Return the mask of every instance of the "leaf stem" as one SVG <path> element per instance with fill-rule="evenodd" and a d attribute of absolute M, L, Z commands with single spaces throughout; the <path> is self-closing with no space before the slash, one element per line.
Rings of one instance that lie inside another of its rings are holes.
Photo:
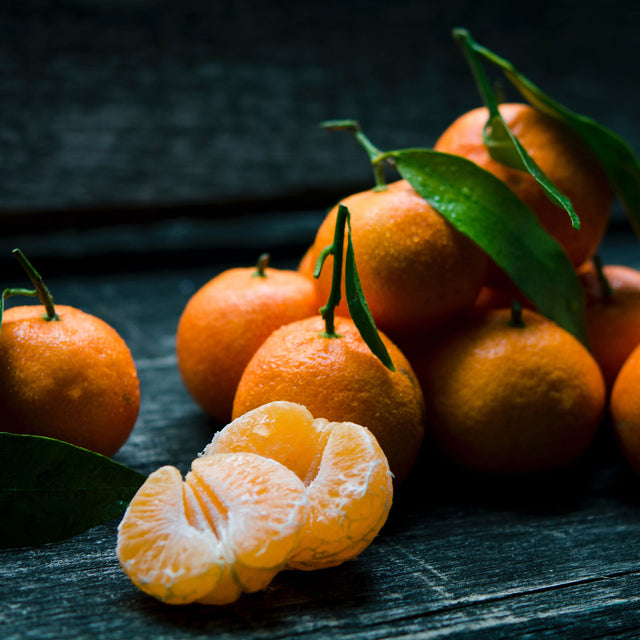
<path fill-rule="evenodd" d="M 513 327 L 520 328 L 525 326 L 522 315 L 522 307 L 521 303 L 517 300 L 513 300 L 511 307 L 511 315 L 509 324 Z"/>
<path fill-rule="evenodd" d="M 264 253 L 259 256 L 257 263 L 255 272 L 251 275 L 254 277 L 267 278 L 266 269 L 269 263 L 270 259 L 270 254 Z"/>
<path fill-rule="evenodd" d="M 45 319 L 49 321 L 54 320 L 60 320 L 56 312 L 53 302 L 53 298 L 50 292 L 44 283 L 43 279 L 33 266 L 27 259 L 19 248 L 15 248 L 12 252 L 29 277 L 35 287 L 35 291 L 46 311 Z"/>
<path fill-rule="evenodd" d="M 470 67 L 475 81 L 483 101 L 489 112 L 491 118 L 500 115 L 496 98 L 486 73 L 475 54 L 476 44 L 467 29 L 457 28 L 453 30 L 453 37 L 461 47 Z"/>
<path fill-rule="evenodd" d="M 388 157 L 376 147 L 363 132 L 358 121 L 347 119 L 345 120 L 336 120 L 323 122 L 321 126 L 327 130 L 332 131 L 346 131 L 352 133 L 356 139 L 366 151 L 369 157 L 374 174 L 375 184 L 374 190 L 383 190 L 387 188 L 384 170 L 386 160 L 388 163 Z"/>
<path fill-rule="evenodd" d="M 610 300 L 613 296 L 613 290 L 609 281 L 605 274 L 602 261 L 599 255 L 594 255 L 593 261 L 600 288 L 601 295 L 604 300 Z"/>
<path fill-rule="evenodd" d="M 344 205 L 340 204 L 338 208 L 333 243 L 327 247 L 321 252 L 316 265 L 316 272 L 319 273 L 326 258 L 329 254 L 333 255 L 333 266 L 331 287 L 329 297 L 326 304 L 320 309 L 320 313 L 325 322 L 325 330 L 323 334 L 325 337 L 334 338 L 339 337 L 335 329 L 335 309 L 340 302 L 341 298 L 344 243 L 345 224 L 349 214 L 348 210 Z"/>
<path fill-rule="evenodd" d="M 36 287 L 34 290 L 21 288 L 8 288 L 3 291 L 0 300 L 0 332 L 6 299 L 12 296 L 19 295 L 30 297 L 38 297 L 45 308 L 46 312 L 44 317 L 47 321 L 59 319 L 53 304 L 53 299 L 49 291 L 45 285 L 41 277 L 18 248 L 11 251 L 16 257 L 25 270 Z"/>

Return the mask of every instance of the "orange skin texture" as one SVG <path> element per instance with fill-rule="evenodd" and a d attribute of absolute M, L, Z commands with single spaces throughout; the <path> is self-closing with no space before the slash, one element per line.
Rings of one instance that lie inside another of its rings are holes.
<path fill-rule="evenodd" d="M 415 192 L 408 182 L 402 180 L 389 184 L 384 191 L 369 190 L 349 196 L 342 201 L 351 213 L 352 240 L 357 268 L 366 300 L 377 326 L 394 339 L 400 335 L 438 325 L 462 310 L 471 307 L 484 280 L 488 260 L 485 253 L 467 237 L 460 233 Z M 299 271 L 311 276 L 319 254 L 327 246 L 332 244 L 338 207 L 333 207 L 318 230 L 314 242 L 301 261 Z M 333 259 L 329 256 L 316 283 L 318 301 L 326 301 L 330 294 Z M 336 310 L 337 315 L 350 317 L 344 296 Z"/>
<path fill-rule="evenodd" d="M 602 268 L 611 289 L 611 297 L 605 294 L 592 263 L 579 271 L 579 276 L 585 292 L 587 328 L 591 352 L 600 366 L 608 389 L 612 388 L 618 373 L 629 355 L 640 342 L 640 271 L 627 266 L 615 265 L 607 265 Z"/>
<path fill-rule="evenodd" d="M 223 272 L 201 287 L 189 300 L 180 318 L 176 335 L 176 350 L 179 370 L 186 388 L 198 404 L 216 420 L 224 424 L 230 420 L 234 395 L 244 368 L 263 341 L 276 329 L 285 324 L 317 314 L 319 306 L 316 301 L 313 281 L 295 271 L 266 268 L 264 277 L 255 276 L 256 268 L 235 268 Z"/>
<path fill-rule="evenodd" d="M 424 436 L 424 404 L 421 389 L 409 362 L 399 349 L 381 332 L 382 338 L 392 358 L 397 372 L 389 371 L 368 348 L 350 319 L 336 317 L 336 331 L 340 337 L 331 339 L 323 335 L 326 326 L 319 315 L 281 327 L 267 339 L 249 362 L 241 378 L 234 401 L 233 418 L 238 417 L 250 410 L 272 401 L 283 400 L 304 405 L 314 415 L 323 417 L 332 422 L 352 422 L 368 428 L 378 441 L 387 458 L 396 483 L 402 482 L 415 462 Z"/>
<path fill-rule="evenodd" d="M 640 387 L 640 347 L 636 347 L 631 353 L 621 368 L 612 389 L 610 399 L 610 414 L 618 446 L 624 457 L 634 471 L 640 473 L 640 395 L 637 391 Z"/>
<path fill-rule="evenodd" d="M 4 431 L 53 437 L 111 457 L 124 443 L 133 429 L 139 411 L 140 401 L 139 383 L 134 362 L 126 344 L 114 329 L 100 319 L 69 306 L 55 305 L 59 320 L 45 320 L 44 307 L 37 305 L 11 307 L 4 312 L 0 336 L 0 411 Z"/>
<path fill-rule="evenodd" d="M 590 150 L 568 126 L 526 104 L 506 103 L 499 106 L 503 119 L 530 156 L 556 187 L 569 198 L 581 222 L 580 230 L 573 229 L 568 214 L 551 202 L 532 176 L 525 172 L 507 167 L 491 159 L 482 139 L 482 132 L 488 118 L 488 110 L 483 107 L 469 111 L 453 122 L 442 134 L 434 146 L 434 150 L 464 156 L 498 177 L 534 212 L 541 224 L 564 248 L 576 268 L 594 255 L 606 231 L 610 217 L 613 195 L 604 172 Z M 494 286 L 507 286 L 507 276 L 492 263 L 487 280 Z"/>
<path fill-rule="evenodd" d="M 535 312 L 524 309 L 522 314 L 524 327 L 510 326 L 510 310 L 495 310 L 473 316 L 442 335 L 434 347 L 412 362 L 425 394 L 428 432 L 451 459 L 463 467 L 478 472 L 516 474 L 536 472 L 565 467 L 577 461 L 587 449 L 596 432 L 604 409 L 605 387 L 599 367 L 583 345 L 567 332 Z"/>

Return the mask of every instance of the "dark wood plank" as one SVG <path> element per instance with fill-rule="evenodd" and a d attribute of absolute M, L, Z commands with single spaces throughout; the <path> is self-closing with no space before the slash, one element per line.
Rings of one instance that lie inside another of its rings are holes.
<path fill-rule="evenodd" d="M 453 26 L 467 26 L 481 42 L 508 58 L 555 97 L 609 125 L 638 149 L 636 115 L 640 110 L 640 89 L 628 79 L 639 76 L 640 60 L 632 54 L 640 17 L 634 0 L 567 2 L 548 0 L 521 4 L 516 12 L 508 0 L 489 0 L 479 5 L 468 0 L 450 0 L 437 6 L 417 0 L 334 3 L 294 0 L 243 2 L 115 0 L 6 0 L 0 4 L 0 162 L 4 171 L 0 187 L 0 213 L 77 210 L 89 216 L 106 207 L 145 207 L 151 215 L 155 207 L 270 198 L 371 185 L 367 159 L 348 136 L 322 132 L 317 125 L 325 118 L 359 118 L 378 147 L 387 149 L 431 144 L 455 116 L 481 103 L 461 53 L 449 35 Z"/>

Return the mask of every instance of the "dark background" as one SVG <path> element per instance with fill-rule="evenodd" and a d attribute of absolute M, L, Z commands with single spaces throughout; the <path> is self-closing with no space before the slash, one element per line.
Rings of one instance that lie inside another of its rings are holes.
<path fill-rule="evenodd" d="M 227 203 L 241 203 L 248 208 L 321 207 L 357 188 L 373 184 L 366 157 L 348 135 L 321 131 L 320 121 L 337 118 L 357 118 L 376 145 L 382 149 L 433 145 L 440 132 L 458 115 L 481 102 L 461 51 L 450 36 L 452 27 L 467 27 L 478 41 L 509 60 L 548 93 L 576 111 L 590 115 L 625 138 L 637 152 L 640 146 L 636 117 L 640 110 L 640 58 L 637 54 L 640 7 L 636 2 L 560 0 L 516 3 L 499 0 L 301 2 L 297 0 L 227 2 L 158 0 L 4 0 L 0 5 L 0 210 L 8 223 L 17 225 L 16 213 L 51 212 L 58 214 L 56 224 L 90 224 L 104 216 L 113 221 L 134 216 L 212 215 Z"/>

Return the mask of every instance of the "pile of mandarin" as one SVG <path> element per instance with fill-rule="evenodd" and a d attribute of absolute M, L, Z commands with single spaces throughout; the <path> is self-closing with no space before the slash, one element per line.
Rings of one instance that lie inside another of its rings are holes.
<path fill-rule="evenodd" d="M 505 122 L 541 170 L 571 202 L 582 224 L 578 231 L 529 174 L 493 161 L 481 136 L 489 113 L 483 107 L 462 115 L 440 137 L 433 149 L 467 158 L 499 178 L 534 212 L 540 224 L 565 251 L 582 284 L 586 303 L 587 345 L 538 312 L 489 256 L 438 213 L 404 180 L 348 196 L 340 204 L 349 209 L 351 238 L 362 292 L 393 366 L 385 366 L 368 346 L 351 318 L 344 297 L 336 307 L 331 334 L 321 310 L 335 286 L 331 255 L 317 274 L 318 258 L 334 239 L 338 204 L 327 215 L 296 270 L 274 269 L 261 260 L 257 267 L 234 268 L 217 275 L 192 296 L 179 319 L 176 336 L 178 367 L 187 390 L 204 411 L 224 427 L 196 459 L 185 479 L 175 467 L 164 467 L 151 474 L 134 497 L 119 527 L 117 552 L 123 570 L 140 589 L 167 603 L 230 603 L 244 593 L 263 589 L 281 569 L 320 570 L 356 557 L 372 542 L 388 516 L 394 489 L 405 482 L 425 445 L 463 469 L 486 474 L 529 474 L 570 467 L 582 458 L 602 425 L 612 426 L 624 458 L 640 473 L 640 272 L 622 265 L 602 265 L 596 256 L 609 222 L 614 196 L 604 171 L 590 150 L 566 125 L 526 104 L 505 104 L 499 107 Z M 109 456 L 126 439 L 138 410 L 137 381 L 125 395 L 132 409 L 118 440 L 108 447 Z M 7 314 L 0 349 L 13 339 Z"/>
<path fill-rule="evenodd" d="M 576 230 L 530 175 L 492 161 L 482 141 L 487 109 L 475 109 L 453 122 L 433 149 L 466 157 L 502 180 L 535 214 L 542 227 L 561 245 L 576 270 L 585 293 L 588 346 L 535 310 L 489 256 L 436 212 L 405 180 L 346 197 L 355 259 L 364 297 L 394 366 L 389 369 L 370 351 L 351 318 L 344 297 L 336 308 L 335 333 L 328 337 L 319 309 L 329 300 L 334 274 L 329 255 L 320 273 L 314 273 L 320 254 L 334 239 L 338 204 L 328 213 L 296 271 L 266 267 L 231 269 L 212 279 L 190 299 L 180 319 L 176 339 L 178 365 L 186 387 L 198 404 L 225 427 L 195 462 L 184 482 L 175 468 L 164 468 L 152 475 L 132 503 L 120 527 L 118 554 L 124 570 L 139 587 L 166 602 L 228 603 L 244 591 L 260 590 L 282 568 L 314 569 L 335 565 L 360 553 L 374 538 L 387 517 L 393 489 L 406 480 L 424 443 L 464 469 L 487 474 L 529 474 L 570 467 L 586 453 L 608 410 L 621 450 L 633 466 L 640 471 L 640 395 L 633 392 L 640 378 L 640 272 L 625 266 L 601 265 L 596 255 L 608 227 L 614 197 L 604 172 L 588 148 L 567 126 L 525 104 L 503 104 L 500 114 L 527 152 L 558 189 L 570 199 L 582 225 Z"/>
<path fill-rule="evenodd" d="M 356 265 L 367 304 L 396 366 L 393 373 L 373 357 L 354 328 L 344 297 L 336 309 L 338 339 L 321 338 L 322 322 L 317 311 L 329 297 L 332 275 L 330 255 L 318 277 L 312 277 L 319 255 L 332 242 L 338 206 L 329 211 L 296 271 L 236 269 L 220 274 L 199 290 L 186 305 L 177 329 L 178 364 L 187 389 L 204 410 L 223 423 L 270 401 L 284 400 L 305 405 L 313 414 L 334 421 L 351 421 L 369 428 L 387 456 L 396 486 L 404 480 L 415 461 L 424 436 L 454 462 L 474 471 L 497 473 L 535 472 L 572 465 L 585 453 L 609 407 L 620 444 L 633 465 L 640 467 L 640 450 L 633 449 L 633 433 L 640 428 L 634 395 L 625 391 L 639 374 L 630 356 L 640 341 L 640 273 L 630 267 L 602 265 L 594 259 L 608 227 L 614 197 L 603 169 L 583 141 L 564 124 L 526 104 L 501 104 L 502 118 L 538 166 L 571 201 L 582 226 L 574 230 L 570 218 L 551 201 L 531 175 L 491 160 L 481 135 L 489 113 L 482 107 L 460 116 L 439 138 L 433 149 L 467 158 L 501 179 L 534 212 L 542 227 L 564 248 L 584 287 L 589 342 L 587 346 L 535 310 L 498 266 L 477 245 L 454 228 L 403 180 L 349 196 L 340 203 L 349 208 Z M 512 301 L 520 302 L 522 309 L 515 313 Z"/>

